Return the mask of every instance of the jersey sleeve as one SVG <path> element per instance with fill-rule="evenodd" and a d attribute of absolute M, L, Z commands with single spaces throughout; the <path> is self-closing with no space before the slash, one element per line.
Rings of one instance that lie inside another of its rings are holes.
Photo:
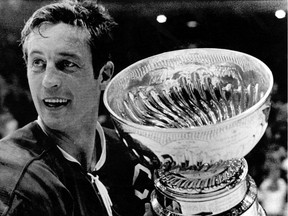
<path fill-rule="evenodd" d="M 3 212 L 3 216 L 35 216 L 39 215 L 44 216 L 53 216 L 53 213 L 49 210 L 51 209 L 47 209 L 40 205 L 35 202 L 33 202 L 25 197 L 24 197 L 19 194 L 14 194 L 14 195 L 9 206 L 9 208 L 7 208 L 7 211 Z"/>
<path fill-rule="evenodd" d="M 0 216 L 44 216 L 67 215 L 73 215 L 73 201 L 70 195 L 60 183 L 52 171 L 38 161 L 27 162 L 19 173 L 18 170 L 17 161 L 13 159 L 13 162 L 0 165 Z"/>

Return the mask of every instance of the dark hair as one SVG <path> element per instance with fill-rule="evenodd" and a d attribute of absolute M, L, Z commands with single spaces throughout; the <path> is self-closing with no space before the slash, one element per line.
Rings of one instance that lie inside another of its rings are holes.
<path fill-rule="evenodd" d="M 77 0 L 65 0 L 58 3 L 54 3 L 44 6 L 36 11 L 33 14 L 26 23 L 21 33 L 21 44 L 22 46 L 24 59 L 27 60 L 27 53 L 24 45 L 26 40 L 30 33 L 36 29 L 40 32 L 40 28 L 42 24 L 47 23 L 56 24 L 63 23 L 87 29 L 90 35 L 88 43 L 91 49 L 94 74 L 94 77 L 97 78 L 101 68 L 110 58 L 110 52 L 112 41 L 112 31 L 117 24 L 109 14 L 107 10 L 103 6 L 92 1 L 84 0 L 85 1 Z"/>

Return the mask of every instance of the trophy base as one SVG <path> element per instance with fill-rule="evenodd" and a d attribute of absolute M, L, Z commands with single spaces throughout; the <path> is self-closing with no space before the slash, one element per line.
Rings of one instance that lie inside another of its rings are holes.
<path fill-rule="evenodd" d="M 173 193 L 168 189 L 158 185 L 151 195 L 151 203 L 155 213 L 160 216 L 181 216 L 204 215 L 208 215 L 235 216 L 239 215 L 246 216 L 265 216 L 266 214 L 260 205 L 257 200 L 257 188 L 254 181 L 247 173 L 248 168 L 245 160 L 243 158 L 243 164 L 242 168 L 245 170 L 240 178 L 233 185 L 233 187 L 226 186 L 217 191 L 213 191 L 209 193 L 206 193 L 190 194 L 185 191 L 177 193 Z"/>

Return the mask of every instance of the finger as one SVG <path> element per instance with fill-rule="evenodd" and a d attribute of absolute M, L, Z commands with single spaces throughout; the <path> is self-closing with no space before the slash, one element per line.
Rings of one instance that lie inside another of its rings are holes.
<path fill-rule="evenodd" d="M 153 216 L 152 209 L 150 203 L 145 203 L 145 212 L 144 216 Z"/>

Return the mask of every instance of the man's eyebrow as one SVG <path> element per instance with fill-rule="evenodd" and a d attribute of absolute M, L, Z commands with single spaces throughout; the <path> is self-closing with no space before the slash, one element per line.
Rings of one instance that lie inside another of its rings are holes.
<path fill-rule="evenodd" d="M 32 51 L 26 54 L 30 55 L 37 54 L 42 54 L 42 52 L 38 50 L 32 50 Z"/>
<path fill-rule="evenodd" d="M 79 57 L 81 56 L 77 54 L 73 52 L 74 53 L 68 52 L 61 52 L 59 53 L 58 54 L 58 55 L 66 57 L 76 58 L 77 59 L 82 59 Z"/>
<path fill-rule="evenodd" d="M 57 55 L 65 57 L 68 57 L 78 59 L 79 59 L 80 61 L 81 57 L 79 54 L 72 52 L 65 51 L 63 52 L 59 52 Z M 43 52 L 39 50 L 33 50 L 27 54 L 30 55 L 30 56 L 36 54 L 41 54 L 39 55 L 43 54 Z"/>

